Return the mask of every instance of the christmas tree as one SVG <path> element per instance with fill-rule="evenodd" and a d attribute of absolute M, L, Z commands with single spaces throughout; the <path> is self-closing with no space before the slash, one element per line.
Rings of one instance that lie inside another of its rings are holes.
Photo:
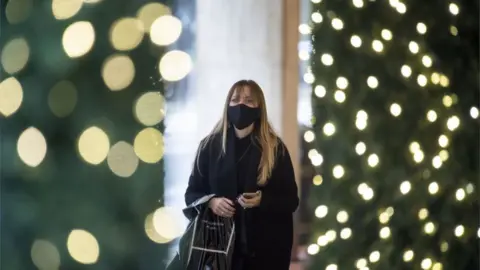
<path fill-rule="evenodd" d="M 181 21 L 174 17 L 168 3 L 135 1 L 55 0 L 49 1 L 12 0 L 2 2 L 2 32 L 0 100 L 1 140 L 0 154 L 1 176 L 1 269 L 162 269 L 165 265 L 169 241 L 178 236 L 168 223 L 171 213 L 163 207 L 164 152 L 163 139 L 165 109 L 164 82 L 181 80 L 188 72 L 191 63 L 187 53 L 167 49 L 181 33 Z"/>
<path fill-rule="evenodd" d="M 311 130 L 305 132 L 304 139 L 310 143 L 309 158 L 317 170 L 310 195 L 316 218 L 313 224 L 312 243 L 308 248 L 311 258 L 312 269 L 338 270 L 343 269 L 478 269 L 479 252 L 478 163 L 479 136 L 478 115 L 478 3 L 451 1 L 330 1 L 312 0 L 311 26 L 302 25 L 300 31 L 311 32 L 312 44 L 311 69 L 303 78 L 312 85 L 313 118 Z"/>

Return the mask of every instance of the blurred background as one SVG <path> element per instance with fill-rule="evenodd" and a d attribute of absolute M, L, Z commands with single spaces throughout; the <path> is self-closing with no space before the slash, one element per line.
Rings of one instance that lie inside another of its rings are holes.
<path fill-rule="evenodd" d="M 480 268 L 479 164 L 479 1 L 455 0 L 352 0 L 338 1 L 316 0 L 172 0 L 158 1 L 136 0 L 1 0 L 0 157 L 0 270 L 112 269 L 165 269 L 188 222 L 182 217 L 183 197 L 197 145 L 218 119 L 229 87 L 239 79 L 254 79 L 262 86 L 267 100 L 269 119 L 289 147 L 295 168 L 302 203 L 295 214 L 295 238 L 291 269 L 382 269 L 468 270 Z"/>

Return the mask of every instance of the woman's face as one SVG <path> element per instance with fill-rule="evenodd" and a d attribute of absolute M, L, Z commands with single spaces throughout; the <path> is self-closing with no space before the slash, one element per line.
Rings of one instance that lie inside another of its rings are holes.
<path fill-rule="evenodd" d="M 253 96 L 250 89 L 247 87 L 245 87 L 241 89 L 236 89 L 231 98 L 229 104 L 229 106 L 235 106 L 241 104 L 243 104 L 252 108 L 256 108 L 258 107 L 258 103 Z"/>

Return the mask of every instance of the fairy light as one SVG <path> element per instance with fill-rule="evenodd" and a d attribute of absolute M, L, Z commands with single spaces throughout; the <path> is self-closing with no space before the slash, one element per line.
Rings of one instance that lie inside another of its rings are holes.
<path fill-rule="evenodd" d="M 429 198 L 444 198 L 447 191 L 450 202 L 457 204 L 466 203 L 476 191 L 473 183 L 459 184 L 452 192 L 437 175 L 450 166 L 453 159 L 453 133 L 462 127 L 477 123 L 471 120 L 480 118 L 479 108 L 475 106 L 469 108 L 468 120 L 460 116 L 458 97 L 450 92 L 450 78 L 440 67 L 440 61 L 426 45 L 426 38 L 433 34 L 430 21 L 425 18 L 414 22 L 410 36 L 400 36 L 386 25 L 368 35 L 358 32 L 351 32 L 345 36 L 350 28 L 350 20 L 344 21 L 338 17 L 343 14 L 332 10 L 321 11 L 315 10 L 311 15 L 311 25 L 321 30 L 326 29 L 334 35 L 328 38 L 346 38 L 349 52 L 366 54 L 375 59 L 390 55 L 403 45 L 405 58 L 395 62 L 396 67 L 388 66 L 389 72 L 404 82 L 404 86 L 420 91 L 420 95 L 430 95 L 439 98 L 421 110 L 419 119 L 425 129 L 435 126 L 438 132 L 427 139 L 415 134 L 405 147 L 405 161 L 420 170 L 420 174 L 407 176 L 410 179 L 385 179 L 385 181 L 396 181 L 397 200 L 411 200 L 418 197 L 419 188 L 426 191 Z M 353 132 L 356 140 L 348 142 L 352 156 L 362 162 L 366 171 L 381 170 L 389 164 L 383 155 L 392 155 L 386 147 L 377 152 L 383 145 L 377 140 L 371 139 L 371 126 L 378 127 L 378 112 L 369 117 L 370 108 L 355 100 L 359 92 L 369 88 L 371 97 L 389 92 L 391 86 L 390 79 L 384 78 L 380 70 L 366 70 L 371 73 L 358 82 L 364 72 L 351 73 L 348 66 L 339 66 L 332 55 L 337 55 L 335 50 L 327 51 L 321 46 L 317 47 L 314 39 L 313 54 L 307 56 L 306 52 L 299 53 L 299 59 L 306 60 L 319 61 L 326 72 L 318 70 L 313 72 L 313 95 L 321 99 L 324 106 L 332 106 L 346 113 L 351 113 L 349 118 L 350 123 L 341 123 L 334 109 L 328 111 L 329 118 L 318 123 L 320 129 L 304 132 L 304 140 L 310 143 L 321 140 L 317 145 L 330 147 L 329 140 L 339 142 Z M 340 240 L 348 240 L 355 232 L 349 227 L 338 228 L 334 226 L 346 226 L 353 218 L 352 210 L 341 205 L 325 204 L 315 208 L 315 217 L 324 219 L 326 226 L 316 242 L 308 247 L 308 254 L 322 254 L 323 247 Z M 362 203 L 374 205 L 382 196 L 377 196 L 376 180 L 362 174 L 356 175 L 350 162 L 340 163 L 331 163 L 336 157 L 324 164 L 323 173 L 313 178 L 314 186 L 323 185 L 324 181 L 340 184 L 351 183 L 352 179 L 361 179 L 360 184 L 356 184 L 356 199 Z M 444 265 L 438 257 L 422 253 L 411 246 L 402 251 L 405 268 L 418 268 L 434 270 L 442 270 Z M 444 228 L 438 219 L 429 212 L 428 205 L 424 204 L 411 212 L 414 219 L 421 223 L 420 231 L 427 237 L 431 237 Z M 406 121 L 411 115 L 409 100 L 393 95 L 387 104 L 377 104 L 386 110 L 392 122 Z M 378 235 L 381 241 L 387 241 L 396 231 L 393 207 L 377 209 Z M 344 266 L 361 270 L 371 269 L 375 263 L 382 261 L 381 250 L 369 250 L 365 257 L 353 258 L 354 265 Z M 409 10 L 405 1 L 399 0 L 389 0 L 388 2 L 398 16 L 409 16 Z M 467 228 L 465 224 L 458 224 L 454 227 L 449 226 L 450 234 L 458 238 L 471 234 L 471 228 Z M 370 2 L 363 0 L 351 0 L 350 8 L 357 10 L 369 8 Z M 458 3 L 450 2 L 446 11 L 455 17 L 461 13 Z M 331 260 L 322 269 L 330 270 L 343 269 L 342 264 Z M 459 30 L 456 25 L 447 25 L 446 31 L 450 38 L 457 36 Z M 310 159 L 315 166 L 323 163 L 323 156 L 315 151 Z M 333 226 L 327 217 L 329 208 L 336 213 L 333 218 L 337 223 Z M 443 253 L 449 249 L 449 243 L 445 241 L 438 244 Z M 331 28 L 318 25 L 328 18 Z M 480 228 L 474 228 L 474 234 L 480 238 Z M 352 104 L 356 104 L 355 112 L 350 112 Z M 320 4 L 321 0 L 311 0 Z M 325 155 L 326 161 L 332 157 Z M 335 240 L 338 234 L 339 240 Z"/>

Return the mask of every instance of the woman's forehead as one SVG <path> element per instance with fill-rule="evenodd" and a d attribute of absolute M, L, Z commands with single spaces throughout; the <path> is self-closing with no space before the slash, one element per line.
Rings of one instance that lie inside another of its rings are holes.
<path fill-rule="evenodd" d="M 251 90 L 248 86 L 244 86 L 242 87 L 238 87 L 234 90 L 233 95 L 234 96 L 241 96 L 248 97 L 252 96 L 252 94 Z"/>

